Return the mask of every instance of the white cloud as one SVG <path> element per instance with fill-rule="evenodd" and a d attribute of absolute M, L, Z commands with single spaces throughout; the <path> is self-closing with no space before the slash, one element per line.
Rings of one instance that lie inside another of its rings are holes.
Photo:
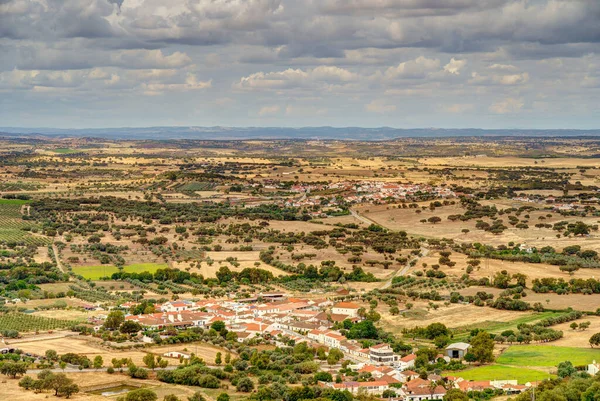
<path fill-rule="evenodd" d="M 407 78 L 424 78 L 429 73 L 439 70 L 440 66 L 440 60 L 428 58 L 423 56 L 420 56 L 413 60 L 401 63 L 395 67 L 390 67 L 386 70 L 384 75 L 386 79 Z"/>
<path fill-rule="evenodd" d="M 460 70 L 467 64 L 467 60 L 456 60 L 455 58 L 451 58 L 450 62 L 444 66 L 443 70 L 451 74 L 458 75 L 460 74 Z"/>
<path fill-rule="evenodd" d="M 458 104 L 453 104 L 445 105 L 441 108 L 445 111 L 449 113 L 454 113 L 459 114 L 474 110 L 474 105 L 472 104 L 460 104 L 456 103 Z"/>
<path fill-rule="evenodd" d="M 315 68 L 306 70 L 298 69 L 288 69 L 283 71 L 269 72 L 270 73 L 260 72 L 254 73 L 242 78 L 233 87 L 244 90 L 279 90 L 297 88 L 314 88 L 323 87 L 323 85 L 344 85 L 350 83 L 358 78 L 357 74 L 345 69 L 334 66 L 319 66 Z"/>
<path fill-rule="evenodd" d="M 522 98 L 517 99 L 515 98 L 506 98 L 495 103 L 490 106 L 489 109 L 492 112 L 498 114 L 509 114 L 516 113 L 520 112 L 524 105 L 524 102 Z"/>
<path fill-rule="evenodd" d="M 396 105 L 386 103 L 386 101 L 382 99 L 376 99 L 365 105 L 365 110 L 372 113 L 376 113 L 383 114 L 392 112 L 396 110 Z"/>
<path fill-rule="evenodd" d="M 272 105 L 268 106 L 264 106 L 258 111 L 258 115 L 261 116 L 267 116 L 277 114 L 280 112 L 280 106 L 276 105 Z"/>

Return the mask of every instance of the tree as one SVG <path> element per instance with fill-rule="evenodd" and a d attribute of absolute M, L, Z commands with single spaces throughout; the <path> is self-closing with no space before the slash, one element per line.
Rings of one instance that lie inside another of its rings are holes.
<path fill-rule="evenodd" d="M 112 310 L 108 315 L 103 325 L 103 327 L 109 330 L 114 330 L 118 329 L 125 320 L 125 317 L 123 312 L 119 310 Z"/>
<path fill-rule="evenodd" d="M 59 394 L 60 396 L 64 396 L 68 399 L 72 395 L 79 392 L 80 391 L 79 386 L 73 383 L 62 385 L 59 389 Z"/>
<path fill-rule="evenodd" d="M 570 327 L 572 330 L 576 330 L 579 326 L 576 322 L 572 322 L 570 325 Z"/>
<path fill-rule="evenodd" d="M 205 396 L 200 392 L 199 391 L 195 393 L 190 397 L 188 397 L 188 401 L 206 401 Z"/>
<path fill-rule="evenodd" d="M 573 374 L 577 372 L 573 365 L 570 361 L 567 361 L 559 363 L 557 371 L 557 375 L 561 378 L 564 378 L 572 376 Z"/>
<path fill-rule="evenodd" d="M 137 322 L 130 320 L 129 320 L 122 323 L 119 329 L 120 332 L 126 334 L 133 334 L 138 332 L 142 329 L 141 325 Z"/>
<path fill-rule="evenodd" d="M 591 347 L 592 347 L 600 345 L 600 333 L 595 333 L 597 334 L 592 335 L 589 341 Z"/>
<path fill-rule="evenodd" d="M 225 330 L 225 324 L 223 321 L 217 320 L 211 324 L 211 328 L 220 333 L 221 332 L 224 330 Z"/>
<path fill-rule="evenodd" d="M 469 352 L 473 354 L 476 360 L 482 363 L 491 362 L 493 361 L 493 354 L 494 342 L 489 333 L 485 331 L 480 331 L 476 336 L 472 338 L 470 343 L 471 345 Z"/>
<path fill-rule="evenodd" d="M 462 391 L 458 389 L 452 388 L 447 391 L 443 398 L 443 401 L 469 401 L 469 397 Z"/>
<path fill-rule="evenodd" d="M 156 401 L 158 397 L 154 391 L 144 388 L 139 388 L 141 389 L 134 390 L 128 393 L 123 401 Z"/>
<path fill-rule="evenodd" d="M 427 221 L 434 224 L 440 222 L 442 219 L 440 217 L 436 216 L 432 216 L 427 219 Z"/>
<path fill-rule="evenodd" d="M 173 394 L 168 394 L 170 395 L 165 395 L 165 398 L 164 396 L 163 401 L 180 401 L 180 400 L 177 396 Z"/>
<path fill-rule="evenodd" d="M 254 384 L 250 378 L 246 377 L 244 377 L 238 381 L 238 383 L 236 387 L 236 390 L 242 392 L 251 392 L 254 388 Z"/>
<path fill-rule="evenodd" d="M 60 361 L 59 363 L 59 367 L 64 371 L 67 365 L 68 364 L 64 361 Z"/>
<path fill-rule="evenodd" d="M 217 401 L 229 401 L 230 399 L 229 395 L 226 393 L 222 393 L 217 397 Z"/>
<path fill-rule="evenodd" d="M 25 376 L 19 381 L 18 385 L 23 388 L 27 390 L 28 390 L 31 388 L 33 388 L 35 380 L 31 377 L 29 376 Z"/>
<path fill-rule="evenodd" d="M 64 373 L 53 374 L 48 376 L 47 380 L 49 381 L 49 387 L 55 391 L 55 396 L 59 396 L 62 392 L 73 384 L 73 380 L 68 378 Z"/>
<path fill-rule="evenodd" d="M 229 353 L 226 353 L 225 358 L 225 364 L 230 364 L 231 360 L 231 353 L 227 352 Z"/>
<path fill-rule="evenodd" d="M 58 354 L 55 350 L 49 349 L 45 351 L 45 357 L 50 361 L 54 361 L 58 359 Z"/>
<path fill-rule="evenodd" d="M 221 352 L 217 352 L 215 359 L 215 364 L 217 365 L 221 365 L 222 361 L 222 354 Z"/>
<path fill-rule="evenodd" d="M 431 324 L 427 326 L 425 330 L 427 339 L 435 339 L 436 337 L 443 336 L 448 336 L 450 335 L 450 331 L 448 329 L 444 324 L 440 323 L 431 323 Z"/>
<path fill-rule="evenodd" d="M 0 368 L 0 373 L 10 377 L 15 378 L 20 375 L 26 374 L 28 363 L 24 362 L 5 361 Z"/>
<path fill-rule="evenodd" d="M 96 369 L 102 368 L 104 363 L 103 360 L 102 356 L 98 355 L 94 358 L 93 363 L 93 367 Z"/>
<path fill-rule="evenodd" d="M 148 353 L 143 357 L 143 361 L 145 365 L 149 368 L 153 370 L 156 368 L 156 362 L 154 354 L 150 353 Z"/>

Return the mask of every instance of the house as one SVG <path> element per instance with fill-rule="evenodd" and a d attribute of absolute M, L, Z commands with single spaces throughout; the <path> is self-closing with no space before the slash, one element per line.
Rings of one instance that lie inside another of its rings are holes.
<path fill-rule="evenodd" d="M 439 385 L 435 382 L 419 378 L 417 378 L 406 383 L 404 387 L 406 395 L 405 397 L 405 401 L 439 400 L 443 398 L 446 393 L 446 390 L 443 386 Z"/>
<path fill-rule="evenodd" d="M 412 353 L 410 354 L 405 356 L 399 359 L 397 366 L 399 370 L 403 371 L 414 367 L 415 366 L 416 354 Z"/>
<path fill-rule="evenodd" d="M 167 302 L 162 305 L 161 304 L 160 310 L 164 312 L 179 312 L 184 311 L 189 309 L 193 306 L 191 302 L 187 301 L 170 301 L 172 302 Z"/>
<path fill-rule="evenodd" d="M 345 315 L 351 317 L 358 317 L 358 311 L 361 307 L 359 305 L 352 302 L 340 302 L 335 304 L 332 308 L 332 314 Z"/>
<path fill-rule="evenodd" d="M 387 343 L 381 343 L 373 346 L 369 348 L 369 358 L 372 363 L 383 365 L 394 365 L 399 361 L 399 356 L 394 353 L 392 348 Z"/>
<path fill-rule="evenodd" d="M 456 385 L 460 390 L 465 392 L 472 391 L 483 391 L 487 389 L 493 389 L 495 388 L 489 380 L 481 381 L 468 381 L 464 380 L 456 383 Z"/>
<path fill-rule="evenodd" d="M 381 395 L 385 391 L 389 389 L 389 383 L 383 381 L 359 382 L 353 381 L 338 383 L 329 383 L 319 382 L 319 386 L 328 387 L 343 391 L 346 390 L 353 394 L 357 394 L 362 393 L 370 395 Z"/>
<path fill-rule="evenodd" d="M 439 385 L 434 388 L 424 387 L 419 387 L 415 389 L 409 393 L 406 393 L 404 400 L 407 401 L 437 400 L 442 400 L 446 393 L 446 390 L 443 386 Z"/>
<path fill-rule="evenodd" d="M 327 346 L 331 348 L 340 348 L 341 342 L 346 340 L 346 338 L 340 334 L 338 334 L 334 332 L 329 332 L 323 335 L 323 343 Z"/>
<path fill-rule="evenodd" d="M 591 376 L 595 376 L 599 371 L 600 373 L 600 364 L 597 364 L 595 360 L 590 364 L 588 364 L 587 369 L 587 373 L 591 375 Z"/>
<path fill-rule="evenodd" d="M 455 359 L 462 359 L 467 354 L 469 347 L 470 349 L 470 344 L 462 342 L 457 342 L 459 343 L 453 343 L 447 346 L 446 349 L 446 353 L 448 357 Z"/>
<path fill-rule="evenodd" d="M 416 379 L 419 378 L 419 373 L 416 372 L 411 370 L 405 370 L 401 372 L 400 373 L 400 379 L 398 379 L 402 382 L 408 382 Z"/>
<path fill-rule="evenodd" d="M 163 354 L 164 357 L 174 358 L 181 359 L 190 359 L 191 357 L 191 355 L 186 353 L 175 351 L 171 351 Z"/>

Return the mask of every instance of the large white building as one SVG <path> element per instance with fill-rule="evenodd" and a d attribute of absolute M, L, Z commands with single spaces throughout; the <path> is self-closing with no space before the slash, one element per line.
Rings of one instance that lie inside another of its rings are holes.
<path fill-rule="evenodd" d="M 360 306 L 352 302 L 340 302 L 335 304 L 332 308 L 332 313 L 335 314 L 346 315 L 350 317 L 358 317 L 358 311 L 360 308 Z"/>

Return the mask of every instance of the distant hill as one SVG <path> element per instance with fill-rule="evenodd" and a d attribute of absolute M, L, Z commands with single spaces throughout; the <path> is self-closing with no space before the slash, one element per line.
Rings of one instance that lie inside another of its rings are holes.
<path fill-rule="evenodd" d="M 590 130 L 553 129 L 544 130 L 522 129 L 479 129 L 475 128 L 455 129 L 438 129 L 434 128 L 400 129 L 387 127 L 373 128 L 349 127 L 338 128 L 334 127 L 303 127 L 297 128 L 275 127 L 201 127 L 167 126 L 165 127 L 114 128 L 73 129 L 0 127 L 0 135 L 12 136 L 29 135 L 37 135 L 51 137 L 90 137 L 112 139 L 151 139 L 155 140 L 176 139 L 221 140 L 278 139 L 304 139 L 376 141 L 412 137 L 421 137 L 494 136 L 554 137 L 600 136 L 600 129 Z"/>

